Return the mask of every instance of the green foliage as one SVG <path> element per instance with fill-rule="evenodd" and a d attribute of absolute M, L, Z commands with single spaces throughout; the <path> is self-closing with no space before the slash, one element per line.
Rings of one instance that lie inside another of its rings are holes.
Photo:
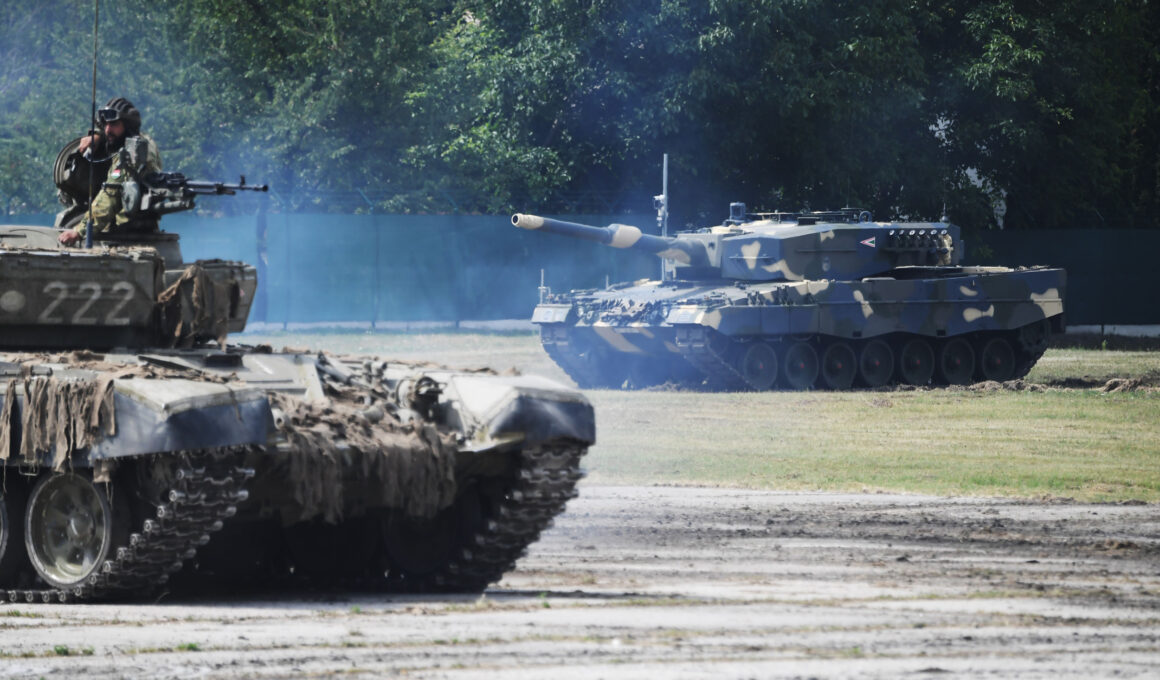
<path fill-rule="evenodd" d="M 1146 3 L 1109 1 L 1069 0 L 1048 5 L 1002 0 L 962 5 L 961 22 L 946 24 L 941 43 L 952 45 L 947 96 L 938 102 L 940 115 L 949 122 L 948 145 L 955 166 L 977 168 L 981 176 L 1005 192 L 1008 227 L 1087 226 L 1151 224 L 1155 217 L 1154 200 L 1132 195 L 1140 177 L 1131 177 L 1142 160 L 1143 148 L 1130 143 L 1143 132 L 1133 120 L 1145 107 L 1154 110 L 1156 55 L 1153 29 L 1158 27 Z M 1155 195 L 1154 175 L 1147 190 Z M 1155 160 L 1155 146 L 1145 154 Z"/>
<path fill-rule="evenodd" d="M 744 200 L 757 209 L 863 205 L 882 217 L 950 217 L 974 229 L 995 224 L 995 205 L 1005 206 L 1007 228 L 1153 225 L 1160 209 L 1160 18 L 1145 0 L 1065 0 L 1049 4 L 1012 0 L 707 0 L 489 0 L 274 0 L 259 3 L 210 0 L 165 4 L 125 0 L 102 4 L 97 99 L 124 94 L 138 105 L 170 171 L 232 180 L 240 173 L 272 183 L 277 210 L 398 212 L 568 210 L 577 191 L 648 197 L 658 189 L 661 154 L 670 153 L 676 222 L 702 223 L 719 218 L 729 200 Z M 55 192 L 48 179 L 57 149 L 88 126 L 92 60 L 92 6 L 75 0 L 0 7 L 0 208 L 10 213 L 53 210 Z"/>

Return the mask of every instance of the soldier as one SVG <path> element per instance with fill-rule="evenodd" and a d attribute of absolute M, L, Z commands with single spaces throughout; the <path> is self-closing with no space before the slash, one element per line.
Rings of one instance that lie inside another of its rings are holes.
<path fill-rule="evenodd" d="M 140 198 L 141 182 L 144 177 L 162 170 L 160 157 L 155 143 L 140 132 L 141 120 L 140 112 L 126 98 L 118 97 L 112 99 L 98 111 L 98 119 L 103 131 L 80 139 L 78 152 L 91 160 L 98 160 L 101 156 L 113 158 L 103 186 L 99 187 L 92 201 L 92 218 L 96 232 L 154 231 L 158 229 L 157 217 L 135 214 Z M 57 239 L 64 245 L 72 245 L 84 238 L 86 227 L 83 223 L 77 227 L 63 231 Z"/>

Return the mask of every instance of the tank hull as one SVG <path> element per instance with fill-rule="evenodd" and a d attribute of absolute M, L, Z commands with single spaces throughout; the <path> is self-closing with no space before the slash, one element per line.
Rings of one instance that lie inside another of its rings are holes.
<path fill-rule="evenodd" d="M 225 344 L 228 332 L 243 330 L 257 284 L 253 266 L 211 259 L 185 265 L 172 234 L 146 234 L 83 251 L 60 248 L 51 229 L 5 225 L 0 234 L 0 361 L 0 461 L 6 481 L 0 491 L 0 601 L 47 602 L 139 598 L 176 578 L 195 585 L 211 577 L 324 585 L 347 583 L 399 590 L 480 591 L 503 575 L 572 497 L 581 474 L 580 459 L 594 439 L 593 409 L 577 391 L 539 378 L 453 372 L 370 357 L 343 358 L 317 353 L 282 353 Z"/>
<path fill-rule="evenodd" d="M 728 281 L 645 281 L 604 290 L 575 292 L 551 297 L 537 307 L 533 315 L 546 350 L 581 387 L 638 388 L 671 381 L 697 389 L 852 388 L 898 383 L 944 384 L 986 379 L 1009 379 L 1025 375 L 1044 350 L 1049 332 L 1062 330 L 1066 274 L 1058 268 L 902 267 L 880 276 L 849 281 L 825 280 L 759 283 Z M 867 346 L 881 369 L 862 371 Z"/>
<path fill-rule="evenodd" d="M 329 585 L 349 583 L 384 589 L 478 591 L 500 578 L 575 493 L 582 455 L 595 438 L 592 408 L 578 392 L 541 378 L 470 374 L 396 364 L 369 357 L 343 359 L 317 354 L 279 353 L 234 347 L 222 349 L 168 350 L 136 355 L 6 355 L 1 457 L 7 482 L 0 504 L 0 599 L 27 603 L 136 598 L 150 593 L 174 576 L 187 583 L 214 576 Z"/>

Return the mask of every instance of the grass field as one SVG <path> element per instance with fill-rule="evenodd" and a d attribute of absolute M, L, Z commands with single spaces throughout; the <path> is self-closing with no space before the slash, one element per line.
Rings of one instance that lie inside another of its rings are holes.
<path fill-rule="evenodd" d="M 591 478 L 598 482 L 709 484 L 775 489 L 875 490 L 961 495 L 1063 496 L 1087 500 L 1160 500 L 1160 395 L 1153 393 L 1102 394 L 1094 390 L 1063 390 L 1048 392 L 956 392 L 935 390 L 902 392 L 716 394 L 593 392 L 589 395 L 597 409 L 598 441 L 587 462 Z"/>
<path fill-rule="evenodd" d="M 1104 393 L 1094 387 L 1112 378 L 1145 377 L 1154 385 L 1160 374 L 1160 351 L 1109 351 L 1067 348 L 1050 349 L 1028 377 L 1028 382 L 1080 386 L 1039 391 L 975 391 L 959 390 L 732 393 L 588 391 L 597 413 L 597 441 L 586 461 L 590 481 L 603 484 L 690 484 L 797 490 L 887 491 L 942 494 L 1072 498 L 1088 501 L 1160 501 L 1160 390 Z M 423 334 L 353 332 L 236 336 L 240 342 L 257 342 L 436 361 L 459 367 L 487 365 L 500 370 L 511 367 L 568 381 L 528 334 L 427 333 Z"/>

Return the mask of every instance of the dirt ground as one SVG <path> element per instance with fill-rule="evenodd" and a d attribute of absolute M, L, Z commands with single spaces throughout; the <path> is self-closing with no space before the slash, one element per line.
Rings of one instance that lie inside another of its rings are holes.
<path fill-rule="evenodd" d="M 1007 500 L 864 494 L 785 493 L 693 488 L 582 486 L 582 494 L 512 573 L 483 597 L 404 596 L 343 592 L 162 597 L 158 602 L 132 605 L 6 605 L 0 608 L 0 677 L 249 678 L 327 677 L 528 678 L 1009 677 L 1155 677 L 1160 652 L 1160 508 L 1153 505 L 1090 505 Z"/>

